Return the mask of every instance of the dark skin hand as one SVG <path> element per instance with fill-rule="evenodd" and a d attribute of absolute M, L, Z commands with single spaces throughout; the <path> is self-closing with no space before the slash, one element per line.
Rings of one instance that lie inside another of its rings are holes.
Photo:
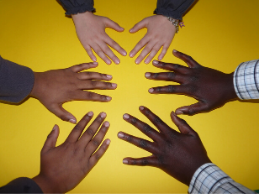
<path fill-rule="evenodd" d="M 55 146 L 59 133 L 59 129 L 56 124 L 48 137 L 41 151 L 41 167 L 39 175 L 33 178 L 33 179 L 40 187 L 44 193 L 65 193 L 76 187 L 85 177 L 96 164 L 106 151 L 110 143 L 110 139 L 106 139 L 102 144 L 99 149 L 97 149 L 101 143 L 109 127 L 109 122 L 103 122 L 106 116 L 106 113 L 100 113 L 84 133 L 83 134 L 84 129 L 93 117 L 93 113 L 89 111 L 74 128 L 64 143 L 55 148 Z"/>
<path fill-rule="evenodd" d="M 174 112 L 171 113 L 172 120 L 179 129 L 180 133 L 171 128 L 166 124 L 157 116 L 148 109 L 148 108 L 141 106 L 140 111 L 157 127 L 158 131 L 154 129 L 147 124 L 132 116 L 127 114 L 124 115 L 124 120 L 125 120 L 137 128 L 143 133 L 153 140 L 153 142 L 136 137 L 123 132 L 118 132 L 118 137 L 151 153 L 152 155 L 148 157 L 140 158 L 136 159 L 132 158 L 127 158 L 123 159 L 123 163 L 130 165 L 147 166 L 151 166 L 159 168 L 175 178 L 184 184 L 189 185 L 193 175 L 198 168 L 204 164 L 211 162 L 207 155 L 206 151 L 197 133 L 183 120 L 176 116 Z"/>
<path fill-rule="evenodd" d="M 68 121 L 75 124 L 77 122 L 75 117 L 67 111 L 62 107 L 63 103 L 70 101 L 77 100 L 93 101 L 108 102 L 111 100 L 111 97 L 84 90 L 89 90 L 100 89 L 105 90 L 107 89 L 112 90 L 116 89 L 117 85 L 118 84 L 106 82 L 103 81 L 108 81 L 112 79 L 112 76 L 95 72 L 83 71 L 88 69 L 97 67 L 98 63 L 96 62 L 91 63 L 87 63 L 76 65 L 66 69 L 53 70 L 44 72 L 35 72 L 35 81 L 33 89 L 30 95 L 31 97 L 35 97 L 37 99 L 51 112 L 63 120 Z"/>
<path fill-rule="evenodd" d="M 184 61 L 188 66 L 188 67 L 176 64 L 166 63 L 158 61 L 153 61 L 153 65 L 159 68 L 170 71 L 169 72 L 155 73 L 146 72 L 145 77 L 153 80 L 160 80 L 171 81 L 179 83 L 181 85 L 171 85 L 151 88 L 149 91 L 152 94 L 181 94 L 189 96 L 195 98 L 198 102 L 192 105 L 188 106 L 180 107 L 175 111 L 177 115 L 181 114 L 192 115 L 203 112 L 208 112 L 212 110 L 222 106 L 226 103 L 237 98 L 234 88 L 233 81 L 233 73 L 228 74 L 206 67 L 202 66 L 199 64 L 189 56 L 183 53 L 174 50 L 173 53 L 176 57 Z"/>

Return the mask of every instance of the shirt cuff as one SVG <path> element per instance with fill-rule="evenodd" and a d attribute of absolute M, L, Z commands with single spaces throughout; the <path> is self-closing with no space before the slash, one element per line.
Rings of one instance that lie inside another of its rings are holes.
<path fill-rule="evenodd" d="M 257 99 L 259 99 L 259 68 L 258 64 L 259 60 L 253 60 L 251 61 L 245 62 L 240 64 L 235 71 L 233 78 L 234 85 L 235 91 L 240 100 Z"/>
<path fill-rule="evenodd" d="M 95 12 L 95 8 L 93 6 L 93 0 L 59 0 L 61 4 L 66 11 L 65 15 L 70 15 L 80 13 L 87 12 L 85 11 Z"/>

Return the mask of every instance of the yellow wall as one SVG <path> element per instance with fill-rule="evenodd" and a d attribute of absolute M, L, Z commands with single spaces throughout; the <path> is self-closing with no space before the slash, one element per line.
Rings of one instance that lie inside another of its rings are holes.
<path fill-rule="evenodd" d="M 174 128 L 169 116 L 170 112 L 180 106 L 186 105 L 196 102 L 192 98 L 176 95 L 152 95 L 147 92 L 151 86 L 166 85 L 161 81 L 157 82 L 144 79 L 145 71 L 156 72 L 160 71 L 151 65 L 142 63 L 138 66 L 134 64 L 134 59 L 118 55 L 121 60 L 121 64 L 108 66 L 98 58 L 99 66 L 94 71 L 112 74 L 118 87 L 115 91 L 99 91 L 99 93 L 111 95 L 113 99 L 110 103 L 88 102 L 73 102 L 65 104 L 65 108 L 70 111 L 79 119 L 88 111 L 93 110 L 96 116 L 100 111 L 105 111 L 108 115 L 107 119 L 111 124 L 107 137 L 111 139 L 111 146 L 98 164 L 73 192 L 78 193 L 183 193 L 189 188 L 160 170 L 152 167 L 137 167 L 122 165 L 122 159 L 127 156 L 140 157 L 150 154 L 117 138 L 117 133 L 121 130 L 137 136 L 144 137 L 136 128 L 123 121 L 122 116 L 126 112 L 136 116 L 142 120 L 148 121 L 138 110 L 139 105 L 145 105 L 155 112 L 167 123 Z M 64 9 L 54 0 L 35 1 L 31 0 L 0 0 L 0 53 L 2 57 L 29 67 L 36 71 L 64 68 L 90 60 L 77 38 L 72 20 L 64 16 Z M 190 55 L 203 65 L 230 73 L 242 62 L 258 58 L 259 30 L 258 10 L 259 2 L 255 0 L 246 1 L 240 0 L 222 0 L 212 1 L 200 0 L 184 18 L 185 26 L 176 36 L 166 56 L 164 61 L 184 64 L 170 54 L 173 48 L 177 49 Z M 242 102 L 237 101 L 229 103 L 223 107 L 207 114 L 201 114 L 194 116 L 182 116 L 199 134 L 212 160 L 234 179 L 252 189 L 259 189 L 259 153 L 258 140 L 259 136 L 258 125 L 258 110 L 259 104 L 248 102 Z M 46 137 L 54 125 L 59 124 L 61 131 L 58 144 L 62 143 L 70 132 L 73 125 L 62 121 L 51 113 L 35 99 L 30 99 L 23 104 L 16 106 L 0 104 L 1 119 L 0 126 L 0 186 L 19 176 L 34 177 L 39 171 L 39 154 Z M 156 0 L 95 0 L 96 14 L 108 17 L 117 22 L 126 29 L 122 34 L 109 29 L 106 31 L 110 36 L 129 52 L 144 35 L 146 30 L 131 35 L 128 31 L 133 25 L 145 17 L 152 15 L 156 5 Z"/>

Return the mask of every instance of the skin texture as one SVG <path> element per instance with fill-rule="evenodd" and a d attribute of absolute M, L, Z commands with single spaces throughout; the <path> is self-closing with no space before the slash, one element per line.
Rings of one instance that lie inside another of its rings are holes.
<path fill-rule="evenodd" d="M 130 53 L 129 57 L 133 57 L 144 47 L 140 54 L 135 61 L 136 64 L 139 64 L 147 55 L 147 57 L 144 62 L 147 64 L 151 61 L 158 52 L 162 46 L 163 48 L 160 55 L 159 54 L 158 60 L 162 60 L 166 53 L 172 41 L 175 34 L 176 30 L 175 26 L 165 17 L 161 15 L 156 15 L 154 16 L 148 17 L 144 19 L 135 25 L 130 31 L 130 33 L 134 33 L 138 31 L 143 28 L 147 28 L 147 32 L 145 36 L 140 40 Z"/>
<path fill-rule="evenodd" d="M 192 115 L 203 112 L 208 112 L 212 110 L 222 106 L 227 102 L 238 98 L 234 90 L 233 79 L 233 73 L 229 74 L 224 73 L 213 69 L 202 66 L 199 64 L 189 56 L 178 51 L 174 50 L 173 54 L 178 58 L 184 61 L 188 66 L 188 67 L 176 64 L 166 63 L 157 61 L 153 61 L 153 65 L 159 68 L 170 71 L 169 72 L 153 73 L 147 72 L 145 75 L 146 78 L 154 80 L 160 80 L 171 81 L 179 83 L 181 85 L 172 85 L 150 88 L 149 91 L 152 94 L 181 94 L 189 96 L 195 98 L 198 102 L 192 105 L 188 106 L 181 107 L 176 110 L 177 115 L 181 114 Z"/>
<path fill-rule="evenodd" d="M 102 89 L 103 90 L 107 89 L 112 90 L 116 89 L 117 84 L 106 82 L 100 81 L 102 80 L 107 81 L 112 79 L 112 75 L 101 74 L 96 72 L 82 71 L 92 68 L 97 67 L 98 63 L 94 62 L 95 63 L 87 63 L 73 66 L 69 68 L 65 69 L 53 70 L 44 72 L 34 73 L 35 77 L 35 81 L 33 89 L 30 96 L 35 98 L 39 100 L 48 110 L 63 120 L 68 121 L 72 123 L 76 123 L 76 118 L 72 114 L 68 112 L 62 107 L 63 103 L 74 100 L 81 100 L 94 101 L 107 102 L 111 100 L 111 97 L 97 94 L 93 92 L 85 91 L 86 90 Z"/>
<path fill-rule="evenodd" d="M 189 185 L 192 177 L 196 170 L 201 166 L 206 163 L 210 163 L 211 162 L 207 155 L 206 151 L 197 133 L 183 120 L 176 116 L 174 112 L 171 113 L 172 120 L 178 128 L 180 132 L 178 132 L 171 128 L 167 125 L 157 116 L 147 108 L 142 106 L 140 108 L 141 113 L 145 115 L 156 127 L 158 131 L 154 129 L 147 124 L 132 116 L 128 114 L 124 114 L 124 120 L 128 122 L 137 128 L 143 133 L 153 140 L 153 142 L 136 137 L 123 132 L 118 132 L 118 137 L 130 143 L 151 153 L 152 155 L 148 157 L 140 158 L 136 159 L 132 158 L 127 158 L 123 159 L 123 163 L 130 165 L 147 166 L 151 166 L 159 168 L 186 185 Z"/>
<path fill-rule="evenodd" d="M 117 43 L 108 36 L 105 31 L 105 28 L 111 28 L 119 32 L 125 31 L 124 29 L 114 22 L 108 18 L 100 16 L 95 15 L 91 12 L 86 12 L 82 13 L 79 13 L 72 16 L 76 29 L 77 35 L 81 43 L 91 59 L 96 62 L 96 56 L 92 52 L 93 49 L 97 55 L 107 64 L 111 64 L 111 60 L 117 64 L 121 63 L 119 59 L 113 52 L 109 47 L 109 46 L 114 49 L 122 55 L 125 56 L 127 55 L 126 51 Z"/>
<path fill-rule="evenodd" d="M 102 144 L 98 150 L 97 148 L 101 143 L 109 127 L 109 122 L 103 122 L 106 116 L 106 113 L 100 113 L 97 117 L 83 134 L 84 129 L 93 117 L 93 113 L 89 111 L 74 128 L 64 143 L 56 147 L 56 143 L 59 133 L 59 128 L 56 124 L 48 137 L 41 151 L 41 166 L 39 175 L 33 178 L 33 179 L 40 187 L 44 193 L 65 193 L 76 187 L 85 177 L 96 164 L 106 151 L 110 143 L 110 139 L 106 139 Z"/>

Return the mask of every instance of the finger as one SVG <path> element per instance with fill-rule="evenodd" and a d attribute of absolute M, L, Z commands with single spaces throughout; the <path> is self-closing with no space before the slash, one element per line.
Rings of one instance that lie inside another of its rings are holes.
<path fill-rule="evenodd" d="M 163 47 L 163 48 L 159 56 L 158 55 L 158 60 L 162 60 L 167 52 L 168 48 L 169 48 L 170 44 L 165 44 Z"/>
<path fill-rule="evenodd" d="M 180 59 L 184 61 L 190 68 L 197 68 L 201 66 L 190 56 L 175 50 L 173 50 L 173 52 L 174 56 L 175 56 Z"/>
<path fill-rule="evenodd" d="M 106 42 L 99 42 L 99 45 L 102 49 L 105 55 L 107 55 L 114 63 L 119 64 L 120 62 L 119 58 L 115 55 L 112 51 L 105 43 Z"/>
<path fill-rule="evenodd" d="M 176 64 L 166 63 L 160 61 L 154 60 L 153 63 L 153 65 L 159 68 L 167 70 L 176 72 L 184 74 L 186 74 L 190 72 L 190 68 L 180 65 Z"/>
<path fill-rule="evenodd" d="M 84 129 L 89 122 L 92 118 L 93 114 L 93 112 L 90 112 L 86 114 L 73 129 L 67 138 L 65 142 L 73 143 L 77 141 L 78 141 L 78 140 L 82 133 Z"/>
<path fill-rule="evenodd" d="M 159 133 L 147 124 L 132 116 L 128 114 L 124 114 L 123 116 L 124 120 L 125 120 L 137 128 L 143 133 L 153 140 L 156 141 L 163 139 L 161 138 Z"/>
<path fill-rule="evenodd" d="M 76 73 L 77 73 L 81 71 L 96 67 L 98 66 L 98 63 L 96 62 L 93 62 L 89 63 L 85 63 L 77 65 L 75 65 L 67 69 L 73 70 L 72 71 Z"/>
<path fill-rule="evenodd" d="M 80 144 L 84 147 L 85 147 L 95 134 L 99 128 L 106 117 L 106 113 L 102 112 L 103 113 L 100 113 L 97 117 L 87 129 L 83 134 L 79 141 Z"/>
<path fill-rule="evenodd" d="M 132 144 L 149 152 L 153 153 L 157 153 L 158 151 L 158 150 L 153 144 L 153 143 L 147 140 L 145 140 L 141 138 L 136 137 L 123 132 L 119 132 L 118 135 L 119 138 Z"/>
<path fill-rule="evenodd" d="M 144 166 L 151 166 L 155 167 L 159 166 L 159 161 L 154 157 L 146 157 L 135 159 L 136 158 L 131 158 L 127 157 L 129 158 L 124 158 L 123 161 L 123 163 L 129 165 Z"/>
<path fill-rule="evenodd" d="M 180 74 L 178 74 L 173 72 L 169 72 L 155 73 L 151 73 L 147 72 L 146 74 L 145 72 L 145 77 L 149 79 L 156 80 L 173 81 L 179 83 L 183 83 L 185 79 L 183 78 L 185 77 Z"/>
<path fill-rule="evenodd" d="M 82 72 L 78 74 L 78 78 L 82 80 L 111 80 L 112 78 L 112 76 L 111 75 L 103 74 L 95 72 Z"/>
<path fill-rule="evenodd" d="M 135 61 L 137 65 L 138 64 L 151 52 L 151 51 L 155 45 L 156 43 L 152 41 L 148 42 L 147 44 L 140 54 Z"/>
<path fill-rule="evenodd" d="M 184 114 L 189 115 L 194 115 L 198 113 L 205 112 L 209 111 L 208 105 L 206 103 L 200 102 L 198 102 L 194 104 L 193 105 L 181 107 L 179 108 L 175 111 L 176 115 Z"/>
<path fill-rule="evenodd" d="M 117 88 L 117 84 L 108 82 L 97 81 L 81 80 L 78 85 L 78 88 L 84 90 L 89 90 L 100 89 L 105 90 L 107 89 L 112 90 Z"/>
<path fill-rule="evenodd" d="M 107 37 L 105 40 L 106 43 L 111 47 L 121 54 L 121 55 L 126 56 L 127 54 L 127 53 L 118 43 L 113 40 L 108 36 Z"/>
<path fill-rule="evenodd" d="M 85 148 L 85 151 L 87 154 L 89 158 L 96 150 L 102 142 L 104 137 L 106 134 L 110 125 L 108 121 L 104 122 L 100 129 L 94 138 L 89 142 Z"/>
<path fill-rule="evenodd" d="M 130 53 L 129 55 L 131 58 L 135 56 L 139 51 L 141 49 L 149 42 L 149 38 L 145 35 L 136 45 Z"/>
<path fill-rule="evenodd" d="M 106 18 L 105 21 L 106 27 L 111 28 L 115 30 L 120 32 L 124 31 L 124 27 L 123 29 L 120 25 L 119 27 L 119 24 L 113 21 L 108 18 Z"/>
<path fill-rule="evenodd" d="M 108 139 L 106 139 L 102 144 L 98 150 L 92 155 L 89 161 L 90 165 L 90 168 L 92 168 L 99 160 L 104 154 L 108 148 L 110 144 L 111 141 Z"/>
<path fill-rule="evenodd" d="M 44 153 L 53 148 L 56 146 L 57 139 L 59 135 L 59 127 L 56 125 L 55 125 L 50 133 L 47 138 L 45 142 L 41 152 Z"/>
<path fill-rule="evenodd" d="M 50 107 L 48 107 L 49 110 L 58 117 L 64 121 L 67 121 L 71 123 L 76 124 L 77 122 L 76 118 L 70 113 L 63 108 L 62 105 L 56 104 L 55 104 Z"/>
<path fill-rule="evenodd" d="M 147 108 L 143 106 L 139 106 L 141 107 L 139 108 L 142 113 L 143 114 L 157 127 L 160 132 L 162 132 L 167 133 L 169 128 L 171 132 L 171 128 L 165 123 L 156 115 Z"/>
<path fill-rule="evenodd" d="M 154 57 L 160 49 L 161 47 L 161 45 L 156 44 L 151 51 L 149 55 L 145 60 L 145 63 L 148 64 Z"/>
<path fill-rule="evenodd" d="M 99 46 L 95 44 L 95 45 L 92 46 L 92 47 L 95 52 L 106 64 L 110 65 L 111 64 L 111 60 L 104 54 L 100 46 Z"/>
<path fill-rule="evenodd" d="M 171 85 L 167 86 L 157 87 L 151 88 L 150 87 L 149 92 L 153 94 L 184 94 L 188 95 L 189 94 L 188 89 L 186 86 L 178 85 Z"/>
<path fill-rule="evenodd" d="M 97 59 L 95 55 L 94 55 L 90 46 L 89 45 L 85 46 L 83 45 L 87 53 L 91 59 L 91 60 L 96 61 L 97 61 Z"/>
<path fill-rule="evenodd" d="M 186 121 L 180 118 L 173 112 L 172 111 L 171 116 L 172 120 L 178 128 L 181 133 L 186 134 L 192 135 L 196 135 L 196 132 L 190 127 Z"/>
<path fill-rule="evenodd" d="M 134 25 L 134 27 L 129 30 L 130 33 L 134 33 L 140 30 L 141 29 L 146 27 L 147 25 L 147 21 L 148 20 L 144 19 L 143 20 Z"/>
<path fill-rule="evenodd" d="M 73 100 L 81 100 L 92 101 L 107 102 L 111 101 L 112 98 L 110 96 L 102 95 L 92 92 L 84 91 L 78 91 L 73 93 Z"/>

